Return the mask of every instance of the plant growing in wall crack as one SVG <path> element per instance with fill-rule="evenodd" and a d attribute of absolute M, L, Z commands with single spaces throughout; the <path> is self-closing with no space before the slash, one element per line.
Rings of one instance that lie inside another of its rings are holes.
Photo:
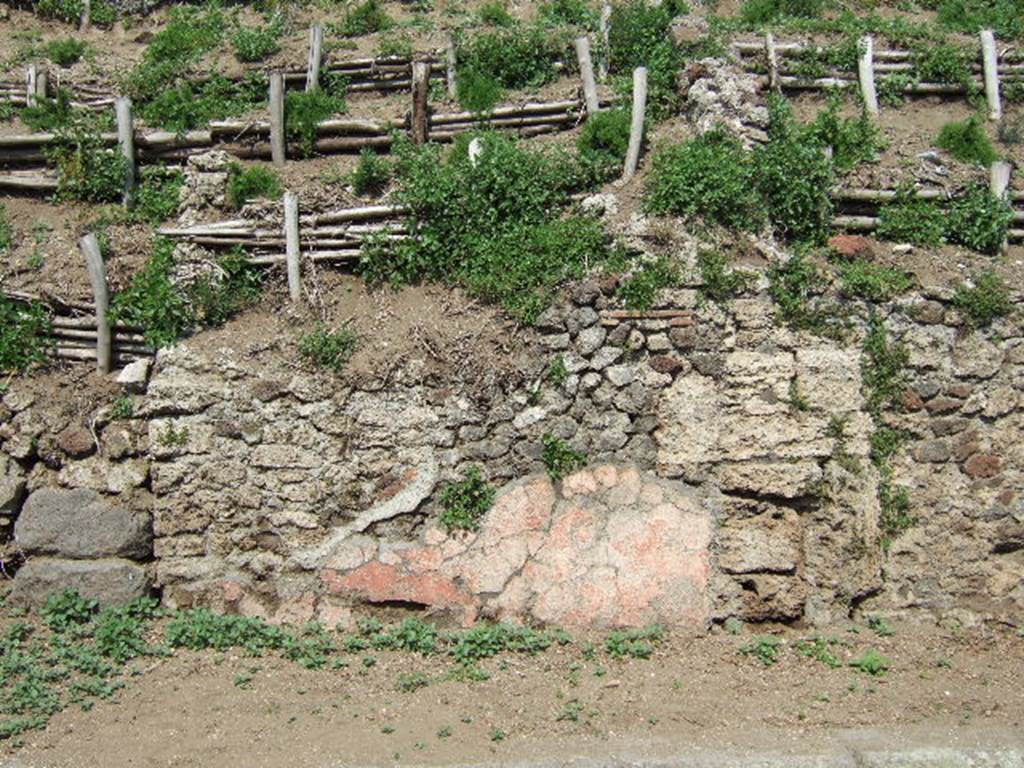
<path fill-rule="evenodd" d="M 586 465 L 587 461 L 586 455 L 572 448 L 564 441 L 550 434 L 546 434 L 541 438 L 544 449 L 542 455 L 542 461 L 550 478 L 554 481 L 558 481 Z"/>
<path fill-rule="evenodd" d="M 467 470 L 464 479 L 449 484 L 444 490 L 441 497 L 442 510 L 440 514 L 440 520 L 449 531 L 458 530 L 479 531 L 481 519 L 493 505 L 496 493 L 495 488 L 484 480 L 478 467 L 472 467 Z"/>

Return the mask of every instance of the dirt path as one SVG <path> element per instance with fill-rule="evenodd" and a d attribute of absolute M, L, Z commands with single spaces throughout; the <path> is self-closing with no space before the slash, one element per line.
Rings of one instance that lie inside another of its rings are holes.
<path fill-rule="evenodd" d="M 896 627 L 896 635 L 882 636 L 853 625 L 821 634 L 840 665 L 832 667 L 797 650 L 803 634 L 788 632 L 773 665 L 739 651 L 754 641 L 752 633 L 694 638 L 671 636 L 649 660 L 610 658 L 601 638 L 581 639 L 533 657 L 506 655 L 482 663 L 491 678 L 477 683 L 453 679 L 458 668 L 450 658 L 372 651 L 339 655 L 345 664 L 310 671 L 282 658 L 183 652 L 166 659 L 140 661 L 119 694 L 86 712 L 74 706 L 53 718 L 45 731 L 23 733 L 21 742 L 0 742 L 0 766 L 175 766 L 316 767 L 346 764 L 563 763 L 568 759 L 616 756 L 627 763 L 683 755 L 712 757 L 723 753 L 833 754 L 846 761 L 850 748 L 889 741 L 892 748 L 920 742 L 932 746 L 1007 745 L 1024 732 L 1024 694 L 1018 680 L 1024 665 L 1024 639 L 1010 630 Z M 873 648 L 892 661 L 889 672 L 873 677 L 848 664 Z"/>

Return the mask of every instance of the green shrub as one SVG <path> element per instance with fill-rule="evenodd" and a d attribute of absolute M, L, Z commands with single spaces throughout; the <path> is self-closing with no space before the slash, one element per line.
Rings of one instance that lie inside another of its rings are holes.
<path fill-rule="evenodd" d="M 595 9 L 590 6 L 586 0 L 547 0 L 540 5 L 538 12 L 539 18 L 545 23 L 552 26 L 565 25 L 587 28 L 595 28 L 599 17 Z"/>
<path fill-rule="evenodd" d="M 183 76 L 206 54 L 214 50 L 220 45 L 227 30 L 228 21 L 222 7 L 214 2 L 201 7 L 183 5 L 174 7 L 171 11 L 167 22 L 154 36 L 147 48 L 140 63 L 130 72 L 124 84 L 125 92 L 140 105 L 155 98 L 172 86 L 178 91 L 186 86 L 181 81 Z"/>
<path fill-rule="evenodd" d="M 469 136 L 461 138 L 446 156 L 436 144 L 418 148 L 404 141 L 397 144 L 396 188 L 392 196 L 411 210 L 410 239 L 389 243 L 377 241 L 363 251 L 359 270 L 372 282 L 408 283 L 425 278 L 461 285 L 477 298 L 502 304 L 521 321 L 530 322 L 548 305 L 553 290 L 564 281 L 583 276 L 587 270 L 606 261 L 611 253 L 606 236 L 597 220 L 577 217 L 558 218 L 568 203 L 566 161 L 563 155 L 520 147 L 512 140 L 495 134 L 483 137 L 483 151 L 474 167 L 468 157 Z"/>
<path fill-rule="evenodd" d="M 57 633 L 63 633 L 81 626 L 91 621 L 94 615 L 98 610 L 98 602 L 93 599 L 83 597 L 74 588 L 68 588 L 61 592 L 50 594 L 40 612 L 44 621 L 50 629 Z"/>
<path fill-rule="evenodd" d="M 683 2 L 664 2 L 658 5 L 648 4 L 647 0 L 630 0 L 626 3 L 614 5 L 610 20 L 608 50 L 609 71 L 622 77 L 621 91 L 631 92 L 633 69 L 642 66 L 648 67 L 648 109 L 654 117 L 661 117 L 673 111 L 679 103 L 676 79 L 683 62 L 683 51 L 670 36 L 669 29 L 674 17 L 689 10 Z"/>
<path fill-rule="evenodd" d="M 260 655 L 269 650 L 279 649 L 284 646 L 287 635 L 286 630 L 267 624 L 260 618 L 217 614 L 204 607 L 178 613 L 167 625 L 166 638 L 169 645 L 176 648 L 183 647 L 192 650 L 212 649 L 223 652 L 233 648 L 244 648 L 250 655 Z"/>
<path fill-rule="evenodd" d="M 647 627 L 616 631 L 609 634 L 605 641 L 605 650 L 612 658 L 625 658 L 648 659 L 662 640 L 664 636 L 664 629 L 658 625 L 652 625 Z"/>
<path fill-rule="evenodd" d="M 477 78 L 487 76 L 503 88 L 515 89 L 540 86 L 554 79 L 556 75 L 555 63 L 568 49 L 567 40 L 540 26 L 520 24 L 478 33 L 460 42 L 458 66 L 460 79 L 464 72 L 473 72 Z"/>
<path fill-rule="evenodd" d="M 301 356 L 309 362 L 319 367 L 328 368 L 337 372 L 342 371 L 356 349 L 358 341 L 358 335 L 350 328 L 342 328 L 336 331 L 332 331 L 321 325 L 313 331 L 301 336 L 299 340 L 299 349 Z"/>
<path fill-rule="evenodd" d="M 153 225 L 159 224 L 176 215 L 178 210 L 181 190 L 184 184 L 184 174 L 180 169 L 161 166 L 146 166 L 140 169 L 140 182 L 136 195 L 133 216 L 137 219 Z"/>
<path fill-rule="evenodd" d="M 365 0 L 357 6 L 348 8 L 343 19 L 338 28 L 338 34 L 347 37 L 357 37 L 374 33 L 390 28 L 395 23 L 388 15 L 379 0 Z"/>
<path fill-rule="evenodd" d="M 126 289 L 114 295 L 111 310 L 112 322 L 143 328 L 147 343 L 157 348 L 170 346 L 185 334 L 195 323 L 195 316 L 183 292 L 174 281 L 175 265 L 173 254 L 175 245 L 170 240 L 162 240 L 157 243 L 155 250 L 141 271 L 134 276 Z"/>
<path fill-rule="evenodd" d="M 879 220 L 875 235 L 881 239 L 911 243 L 923 246 L 937 246 L 945 242 L 946 230 L 946 215 L 936 203 L 916 197 L 912 188 L 899 190 L 897 197 L 893 202 L 882 205 L 879 210 Z"/>
<path fill-rule="evenodd" d="M 755 173 L 750 157 L 737 138 L 722 129 L 715 129 L 701 136 L 663 150 L 654 156 L 646 187 L 644 204 L 649 212 L 702 217 L 711 222 L 747 230 L 756 229 L 762 222 L 761 206 L 754 183 Z"/>
<path fill-rule="evenodd" d="M 849 662 L 849 665 L 868 675 L 875 677 L 884 675 L 890 668 L 893 662 L 874 649 L 868 649 L 862 656 Z"/>
<path fill-rule="evenodd" d="M 6 208 L 0 203 L 0 255 L 4 254 L 12 247 L 14 240 L 14 231 L 9 219 Z"/>
<path fill-rule="evenodd" d="M 267 99 L 268 83 L 266 76 L 256 72 L 250 72 L 238 83 L 217 75 L 196 84 L 186 80 L 173 87 L 169 84 L 140 105 L 139 113 L 146 122 L 172 131 L 179 132 L 205 127 L 209 122 L 241 114 L 265 103 Z"/>
<path fill-rule="evenodd" d="M 358 164 L 351 177 L 351 183 L 356 194 L 361 196 L 368 195 L 380 195 L 388 185 L 391 177 L 391 167 L 388 161 L 380 156 L 373 149 L 367 148 L 361 151 Z"/>
<path fill-rule="evenodd" d="M 973 285 L 963 284 L 957 288 L 954 298 L 954 304 L 965 316 L 970 324 L 976 327 L 986 327 L 999 318 L 1010 314 L 1015 310 L 1010 291 L 1004 280 L 992 271 L 986 271 L 973 277 Z"/>
<path fill-rule="evenodd" d="M 1008 202 L 993 195 L 986 185 L 974 184 L 951 202 L 946 222 L 948 240 L 981 253 L 996 254 L 1000 249 L 1013 218 L 1013 212 Z"/>
<path fill-rule="evenodd" d="M 877 264 L 861 259 L 857 259 L 842 264 L 840 272 L 842 293 L 849 297 L 878 302 L 888 301 L 911 288 L 914 282 L 911 276 L 902 270 Z"/>
<path fill-rule="evenodd" d="M 515 19 L 509 14 L 506 3 L 494 0 L 484 3 L 479 9 L 477 15 L 482 24 L 498 27 L 507 27 L 515 24 Z"/>
<path fill-rule="evenodd" d="M 867 405 L 870 412 L 877 413 L 893 404 L 906 387 L 907 367 L 909 360 L 909 353 L 903 343 L 890 341 L 883 320 L 873 314 L 868 321 L 867 331 L 863 345 L 862 380 L 867 396 Z"/>
<path fill-rule="evenodd" d="M 56 197 L 61 200 L 72 200 L 95 203 L 117 202 L 122 198 L 126 176 L 129 171 L 128 161 L 117 149 L 106 146 L 93 124 L 85 121 L 75 120 L 70 127 L 58 129 L 54 142 L 47 151 L 48 159 L 57 167 L 59 179 Z"/>
<path fill-rule="evenodd" d="M 845 331 L 845 320 L 835 307 L 824 302 L 818 297 L 825 283 L 816 266 L 809 260 L 806 250 L 801 249 L 792 255 L 788 261 L 773 268 L 769 271 L 770 293 L 778 308 L 778 318 L 791 327 L 834 338 L 842 337 Z"/>
<path fill-rule="evenodd" d="M 975 35 L 983 29 L 993 29 L 999 39 L 1024 39 L 1024 23 L 1017 0 L 940 0 L 937 4 L 937 22 L 946 28 Z"/>
<path fill-rule="evenodd" d="M 37 13 L 45 18 L 54 18 L 68 23 L 77 24 L 80 18 L 83 7 L 83 0 L 36 0 L 35 9 Z M 90 7 L 90 19 L 92 24 L 101 28 L 109 28 L 116 21 L 117 12 L 114 6 L 104 0 L 92 0 Z"/>
<path fill-rule="evenodd" d="M 277 173 L 270 168 L 262 165 L 244 168 L 236 163 L 232 163 L 229 167 L 226 191 L 226 198 L 229 205 L 237 210 L 241 209 L 245 204 L 257 199 L 276 199 L 282 196 L 283 190 Z"/>
<path fill-rule="evenodd" d="M 701 276 L 702 282 L 700 289 L 701 296 L 716 302 L 725 302 L 743 290 L 753 281 L 754 277 L 751 273 L 731 268 L 729 258 L 717 251 L 701 251 L 697 257 L 697 265 Z"/>
<path fill-rule="evenodd" d="M 500 83 L 493 77 L 476 69 L 467 68 L 460 71 L 457 82 L 457 93 L 460 106 L 469 111 L 484 113 L 491 109 L 502 99 L 503 89 Z"/>
<path fill-rule="evenodd" d="M 947 151 L 955 158 L 960 161 L 979 165 L 988 166 L 997 160 L 998 156 L 993 147 L 984 128 L 976 115 L 963 122 L 950 122 L 943 126 L 936 141 L 936 146 Z"/>
<path fill-rule="evenodd" d="M 834 182 L 831 163 L 823 154 L 819 147 L 807 142 L 794 122 L 788 107 L 782 99 L 774 99 L 769 104 L 770 119 L 769 142 L 754 152 L 755 183 L 774 226 L 785 238 L 813 242 L 825 241 L 830 229 L 833 208 L 829 192 Z"/>
<path fill-rule="evenodd" d="M 843 118 L 840 114 L 842 96 L 836 92 L 829 95 L 828 107 L 819 113 L 813 122 L 806 129 L 804 133 L 805 138 L 821 147 L 828 147 L 832 149 L 832 162 L 835 170 L 842 172 L 849 171 L 863 162 L 874 160 L 884 145 L 877 123 L 863 109 L 857 118 Z"/>
<path fill-rule="evenodd" d="M 542 438 L 543 450 L 541 459 L 550 478 L 554 481 L 558 481 L 570 474 L 584 467 L 587 462 L 586 455 L 573 449 L 564 441 L 550 434 L 544 434 Z"/>
<path fill-rule="evenodd" d="M 493 486 L 485 481 L 478 467 L 470 467 L 463 480 L 449 484 L 442 493 L 440 502 L 441 506 L 440 520 L 448 530 L 464 530 L 475 531 L 479 530 L 481 519 L 493 505 L 496 492 Z"/>
<path fill-rule="evenodd" d="M 601 111 L 588 117 L 577 140 L 577 148 L 581 161 L 591 169 L 597 181 L 607 181 L 621 173 L 629 141 L 631 117 L 629 111 L 623 108 L 617 108 Z"/>
<path fill-rule="evenodd" d="M 319 123 L 345 111 L 346 106 L 344 97 L 332 94 L 322 89 L 315 89 L 311 91 L 293 91 L 288 93 L 286 97 L 285 113 L 286 133 L 290 141 L 298 142 L 303 156 L 308 157 L 313 155 L 317 138 L 317 128 Z"/>
<path fill-rule="evenodd" d="M 759 25 L 773 22 L 786 18 L 816 18 L 821 15 L 826 5 L 825 0 L 745 0 L 741 9 L 741 20 L 747 24 Z"/>
<path fill-rule="evenodd" d="M 69 67 L 78 62 L 85 54 L 89 47 L 86 43 L 73 37 L 50 41 L 44 48 L 45 56 L 60 67 Z"/>
<path fill-rule="evenodd" d="M 263 273 L 245 259 L 240 251 L 233 251 L 218 258 L 214 269 L 186 284 L 177 280 L 174 256 L 174 243 L 168 240 L 158 240 L 153 253 L 141 271 L 134 275 L 127 288 L 114 295 L 111 313 L 113 322 L 141 327 L 148 344 L 158 348 L 172 345 L 195 326 L 211 327 L 221 324 L 258 297 L 262 285 Z"/>
<path fill-rule="evenodd" d="M 628 310 L 646 311 L 652 308 L 656 296 L 661 290 L 678 284 L 680 277 L 678 269 L 666 258 L 660 258 L 656 261 L 643 264 L 619 285 L 616 293 Z"/>
<path fill-rule="evenodd" d="M 41 132 L 52 132 L 61 129 L 67 129 L 75 123 L 88 119 L 87 114 L 71 106 L 71 99 L 70 92 L 66 89 L 58 89 L 55 98 L 39 100 L 36 105 L 22 109 L 20 115 L 22 121 L 34 131 Z"/>
<path fill-rule="evenodd" d="M 275 22 L 265 26 L 255 27 L 240 26 L 233 34 L 231 39 L 237 59 L 244 62 L 256 62 L 261 61 L 276 53 L 280 50 L 281 25 Z"/>

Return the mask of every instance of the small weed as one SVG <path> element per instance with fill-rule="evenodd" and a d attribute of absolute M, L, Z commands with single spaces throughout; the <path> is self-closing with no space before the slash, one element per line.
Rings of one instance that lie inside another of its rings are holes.
<path fill-rule="evenodd" d="M 890 669 L 892 661 L 874 649 L 868 649 L 862 656 L 849 662 L 849 665 L 870 676 L 875 677 L 883 676 Z"/>
<path fill-rule="evenodd" d="M 362 196 L 371 195 L 375 196 L 379 195 L 386 189 L 391 177 L 391 169 L 390 164 L 373 150 L 368 148 L 361 151 L 358 164 L 351 177 L 351 181 L 355 194 Z"/>
<path fill-rule="evenodd" d="M 746 24 L 761 25 L 787 18 L 818 18 L 827 6 L 825 0 L 745 0 L 741 9 L 741 18 Z"/>
<path fill-rule="evenodd" d="M 946 216 L 940 207 L 933 202 L 916 197 L 912 188 L 905 188 L 898 191 L 896 200 L 881 206 L 876 234 L 881 239 L 932 247 L 940 245 L 945 242 L 946 232 Z"/>
<path fill-rule="evenodd" d="M 405 693 L 410 693 L 430 685 L 430 679 L 423 673 L 417 672 L 413 673 L 400 675 L 397 686 L 398 690 Z"/>
<path fill-rule="evenodd" d="M 498 728 L 493 728 L 490 732 L 489 737 L 492 742 L 500 742 L 505 740 L 508 735 L 505 731 Z"/>
<path fill-rule="evenodd" d="M 12 247 L 14 240 L 14 231 L 9 219 L 6 208 L 0 204 L 0 255 L 4 254 Z"/>
<path fill-rule="evenodd" d="M 395 728 L 390 725 L 384 725 L 381 729 L 381 734 L 389 735 L 395 732 Z"/>
<path fill-rule="evenodd" d="M 89 118 L 75 118 L 69 125 L 58 128 L 53 143 L 47 151 L 47 157 L 58 169 L 59 183 L 56 194 L 57 199 L 96 203 L 116 202 L 121 199 L 128 170 L 127 160 L 117 150 L 107 147 L 100 135 L 96 121 Z"/>
<path fill-rule="evenodd" d="M 728 257 L 717 251 L 700 251 L 697 257 L 697 265 L 701 275 L 702 284 L 699 290 L 703 298 L 720 303 L 727 301 L 747 288 L 754 281 L 754 276 L 748 272 L 732 269 Z"/>
<path fill-rule="evenodd" d="M 992 255 L 998 253 L 1006 237 L 1007 231 L 1013 219 L 1013 212 L 1008 202 L 992 194 L 986 185 L 974 184 L 953 200 L 949 208 L 948 223 L 948 238 L 950 242 L 956 243 L 979 252 Z"/>
<path fill-rule="evenodd" d="M 868 626 L 878 637 L 888 637 L 896 634 L 895 630 L 884 618 L 877 616 L 868 616 L 867 621 Z"/>
<path fill-rule="evenodd" d="M 343 369 L 354 352 L 358 342 L 358 335 L 351 329 L 346 327 L 335 331 L 328 330 L 325 326 L 321 326 L 299 338 L 299 352 L 304 359 L 317 366 L 339 372 Z"/>
<path fill-rule="evenodd" d="M 869 410 L 875 413 L 892 404 L 906 386 L 906 370 L 910 354 L 901 342 L 890 342 L 884 323 L 878 316 L 872 315 L 868 321 L 868 328 L 863 347 L 864 359 L 862 366 L 862 379 L 867 395 L 867 405 Z"/>
<path fill-rule="evenodd" d="M 635 629 L 613 632 L 605 639 L 605 651 L 614 658 L 624 658 L 649 659 L 664 636 L 664 629 L 656 624 L 640 629 Z"/>
<path fill-rule="evenodd" d="M 586 465 L 587 461 L 585 454 L 573 449 L 561 439 L 546 433 L 542 438 L 543 449 L 542 456 L 542 461 L 550 478 L 554 481 L 558 481 Z"/>
<path fill-rule="evenodd" d="M 800 388 L 799 379 L 797 376 L 790 380 L 787 397 L 789 406 L 795 411 L 800 412 L 808 412 L 811 408 L 811 404 L 806 395 Z"/>
<path fill-rule="evenodd" d="M 384 9 L 380 0 L 364 0 L 364 2 L 347 9 L 344 17 L 336 29 L 337 33 L 345 37 L 359 37 L 390 28 L 395 23 Z"/>
<path fill-rule="evenodd" d="M 157 166 L 145 166 L 140 171 L 140 184 L 136 194 L 132 216 L 151 225 L 158 225 L 177 214 L 181 190 L 184 184 L 184 174 L 180 169 Z"/>
<path fill-rule="evenodd" d="M 910 289 L 914 284 L 913 278 L 903 270 L 876 264 L 862 259 L 855 259 L 843 264 L 840 269 L 841 291 L 846 296 L 874 302 L 885 302 Z"/>
<path fill-rule="evenodd" d="M 581 131 L 576 143 L 581 161 L 591 168 L 595 181 L 600 182 L 610 180 L 621 172 L 629 141 L 630 127 L 630 114 L 625 108 L 603 110 L 588 118 Z"/>
<path fill-rule="evenodd" d="M 451 726 L 446 726 L 441 727 L 437 732 L 437 738 L 441 739 L 445 739 L 449 738 L 453 734 L 453 730 Z"/>
<path fill-rule="evenodd" d="M 550 384 L 555 387 L 559 387 L 565 382 L 569 375 L 569 372 L 562 355 L 558 355 L 549 366 L 547 372 L 547 379 Z"/>
<path fill-rule="evenodd" d="M 177 430 L 172 423 L 168 422 L 158 436 L 158 440 L 159 444 L 165 447 L 181 447 L 187 444 L 189 433 L 188 427 L 184 426 Z"/>
<path fill-rule="evenodd" d="M 283 192 L 278 175 L 270 168 L 263 166 L 253 166 L 245 168 L 235 162 L 229 166 L 226 196 L 228 204 L 238 211 L 247 203 L 257 199 L 275 199 L 280 198 Z"/>
<path fill-rule="evenodd" d="M 286 94 L 285 114 L 286 132 L 289 140 L 298 143 L 302 156 L 310 157 L 314 154 L 319 124 L 329 118 L 346 111 L 345 97 L 321 88 L 310 91 L 292 91 Z"/>
<path fill-rule="evenodd" d="M 997 160 L 998 156 L 993 147 L 978 117 L 974 115 L 964 122 L 950 122 L 943 126 L 936 140 L 936 146 L 949 152 L 953 157 L 962 162 L 975 164 L 987 167 Z"/>
<path fill-rule="evenodd" d="M 972 284 L 963 284 L 957 288 L 953 303 L 964 315 L 972 326 L 982 328 L 987 327 L 998 318 L 1010 315 L 1014 309 L 1009 288 L 1003 279 L 990 270 L 973 277 Z"/>
<path fill-rule="evenodd" d="M 78 62 L 88 51 L 89 47 L 84 41 L 69 37 L 64 39 L 51 41 L 44 48 L 45 56 L 60 67 L 69 67 Z"/>
<path fill-rule="evenodd" d="M 668 258 L 660 258 L 655 261 L 644 263 L 629 276 L 621 282 L 617 290 L 617 295 L 627 309 L 638 311 L 646 311 L 652 308 L 659 292 L 664 289 L 677 285 L 680 278 L 678 269 Z"/>
<path fill-rule="evenodd" d="M 46 350 L 48 343 L 46 336 L 50 327 L 50 317 L 46 307 L 37 303 L 21 303 L 0 295 L 0 371 L 8 372 L 23 371 L 47 361 Z"/>
<path fill-rule="evenodd" d="M 783 640 L 774 636 L 766 635 L 757 637 L 750 643 L 744 646 L 740 649 L 740 653 L 746 655 L 752 655 L 758 659 L 766 666 L 774 665 L 778 660 L 779 654 L 784 644 Z"/>
<path fill-rule="evenodd" d="M 814 659 L 831 668 L 837 668 L 842 665 L 840 661 L 830 649 L 837 641 L 820 637 L 815 637 L 809 640 L 803 640 L 797 643 L 796 648 L 797 652 L 806 657 Z"/>
<path fill-rule="evenodd" d="M 241 25 L 233 34 L 231 39 L 237 58 L 243 62 L 256 62 L 261 61 L 276 53 L 280 50 L 280 38 L 283 30 L 279 20 L 264 26 L 250 27 Z"/>
<path fill-rule="evenodd" d="M 450 530 L 465 530 L 474 531 L 479 530 L 481 519 L 493 505 L 496 492 L 493 486 L 484 480 L 478 467 L 470 467 L 463 480 L 449 484 L 442 493 L 440 521 Z"/>
<path fill-rule="evenodd" d="M 560 722 L 565 721 L 575 723 L 579 722 L 580 716 L 583 712 L 584 706 L 578 699 L 570 699 L 564 706 L 555 719 Z"/>

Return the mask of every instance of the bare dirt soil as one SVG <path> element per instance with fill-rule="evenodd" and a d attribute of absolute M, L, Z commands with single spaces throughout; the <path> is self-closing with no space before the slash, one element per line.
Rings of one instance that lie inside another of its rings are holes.
<path fill-rule="evenodd" d="M 890 735 L 894 747 L 912 732 L 955 741 L 979 728 L 1019 734 L 1024 726 L 1024 694 L 1018 682 L 1024 663 L 1024 639 L 1006 627 L 898 626 L 895 636 L 880 637 L 865 627 L 849 625 L 824 632 L 841 664 L 834 669 L 795 650 L 802 634 L 779 630 L 786 642 L 773 666 L 739 651 L 755 639 L 750 627 L 737 637 L 723 632 L 705 637 L 670 636 L 650 660 L 609 658 L 601 637 L 577 637 L 574 643 L 531 657 L 505 655 L 482 663 L 492 677 L 482 683 L 452 680 L 453 659 L 386 652 L 341 655 L 348 666 L 309 670 L 279 658 L 179 651 L 174 657 L 139 661 L 124 690 L 86 712 L 73 707 L 54 717 L 44 731 L 23 733 L 21 742 L 0 742 L 0 757 L 15 756 L 24 766 L 208 766 L 229 767 L 426 764 L 527 761 L 540 758 L 605 757 L 623 749 L 678 752 L 770 742 L 781 748 L 828 744 L 838 728 L 872 728 Z M 848 665 L 872 647 L 893 661 L 889 673 L 874 678 Z M 429 685 L 404 693 L 400 683 L 416 672 L 427 676 Z"/>

